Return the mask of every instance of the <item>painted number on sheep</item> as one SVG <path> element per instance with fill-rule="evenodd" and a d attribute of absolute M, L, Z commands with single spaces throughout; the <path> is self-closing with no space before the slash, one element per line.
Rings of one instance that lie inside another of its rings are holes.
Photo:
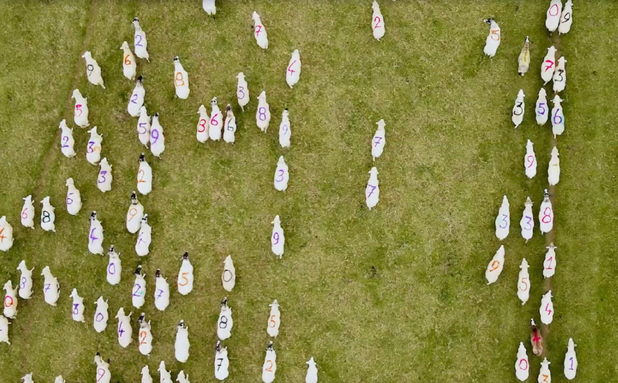
<path fill-rule="evenodd" d="M 44 284 L 44 292 L 46 292 L 50 289 L 51 285 L 52 284 Z"/>
<path fill-rule="evenodd" d="M 145 294 L 144 293 L 141 289 L 141 285 L 139 283 L 135 283 L 134 285 L 135 289 L 132 295 L 132 296 L 137 297 L 141 297 Z"/>
<path fill-rule="evenodd" d="M 79 313 L 79 305 L 80 304 L 77 303 L 73 304 L 73 313 L 74 315 L 78 315 Z"/>
<path fill-rule="evenodd" d="M 87 67 L 88 76 L 89 76 L 93 73 L 94 69 L 94 66 L 92 64 L 88 64 Z"/>
<path fill-rule="evenodd" d="M 490 266 L 492 266 L 491 267 L 489 271 L 492 272 L 496 270 L 500 267 L 500 262 L 496 260 L 495 260 L 493 261 L 492 262 Z"/>
<path fill-rule="evenodd" d="M 14 300 L 11 296 L 7 295 L 4 298 L 4 307 L 8 308 L 9 307 L 13 306 L 14 302 Z"/>
<path fill-rule="evenodd" d="M 518 365 L 519 369 L 522 370 L 527 370 L 528 368 L 528 361 L 525 359 L 520 359 Z"/>
<path fill-rule="evenodd" d="M 553 260 L 553 256 L 549 258 L 546 262 L 546 264 L 545 269 L 548 270 L 552 270 L 553 268 L 551 266 Z"/>
<path fill-rule="evenodd" d="M 158 140 L 159 136 L 159 133 L 157 129 L 152 129 L 151 134 L 151 138 L 153 141 L 152 140 L 151 144 L 155 144 Z"/>
<path fill-rule="evenodd" d="M 184 286 L 188 285 L 189 281 L 187 277 L 188 273 L 189 272 L 183 272 L 181 275 L 181 279 L 185 280 L 184 281 L 180 283 L 179 282 L 179 286 Z"/>
<path fill-rule="evenodd" d="M 138 123 L 138 133 L 141 134 L 146 134 L 147 132 L 146 127 L 147 123 Z"/>
<path fill-rule="evenodd" d="M 144 345 L 148 343 L 145 341 L 147 336 L 148 335 L 146 331 L 141 331 L 139 334 L 140 341 L 140 345 Z"/>
<path fill-rule="evenodd" d="M 223 273 L 223 278 L 224 282 L 228 282 L 232 280 L 233 276 L 232 272 L 230 270 L 226 269 L 225 269 Z"/>
<path fill-rule="evenodd" d="M 528 162 L 527 168 L 531 168 L 535 163 L 535 159 L 534 155 L 528 155 L 526 158 L 527 164 Z"/>
<path fill-rule="evenodd" d="M 274 328 L 276 325 L 276 320 L 275 322 L 276 315 L 272 315 L 270 318 L 269 322 L 269 326 L 270 328 Z"/>
<path fill-rule="evenodd" d="M 22 277 L 20 281 L 20 288 L 23 289 L 25 288 L 27 280 L 25 277 Z"/>
<path fill-rule="evenodd" d="M 49 223 L 51 220 L 50 213 L 48 211 L 44 210 L 42 213 L 42 218 L 41 218 L 43 223 Z"/>
<path fill-rule="evenodd" d="M 146 183 L 145 177 L 145 173 L 144 170 L 139 170 L 138 173 L 138 183 Z"/>
<path fill-rule="evenodd" d="M 377 187 L 372 185 L 369 185 L 367 186 L 372 188 L 370 192 L 368 193 L 367 198 L 369 198 L 373 193 Z"/>
<path fill-rule="evenodd" d="M 533 217 L 529 216 L 524 216 L 524 217 L 526 220 L 526 225 L 524 229 L 527 230 L 531 230 L 532 228 L 532 223 Z"/>
<path fill-rule="evenodd" d="M 265 371 L 269 372 L 273 372 L 273 370 L 274 364 L 272 360 L 268 360 L 266 361 L 267 367 L 266 366 Z"/>
<path fill-rule="evenodd" d="M 256 25 L 255 28 L 255 35 L 258 37 L 261 32 L 263 28 L 263 26 L 261 25 Z"/>
<path fill-rule="evenodd" d="M 90 233 L 89 240 L 90 238 L 91 242 L 93 242 L 99 239 L 100 238 L 97 238 L 94 234 L 96 230 L 96 228 L 93 228 Z"/>
<path fill-rule="evenodd" d="M 107 171 L 103 170 L 99 173 L 100 178 L 98 179 L 98 183 L 105 183 L 106 181 L 106 177 Z"/>
<path fill-rule="evenodd" d="M 3 241 L 5 237 L 3 234 L 4 228 L 0 229 L 0 243 L 3 242 Z"/>
<path fill-rule="evenodd" d="M 553 4 L 548 11 L 548 14 L 551 16 L 557 16 L 559 12 L 559 8 L 557 4 Z"/>
<path fill-rule="evenodd" d="M 178 86 L 184 86 L 185 84 L 184 77 L 182 73 L 183 72 L 176 72 L 175 77 L 175 85 Z"/>
<path fill-rule="evenodd" d="M 156 295 L 156 299 L 157 299 L 161 298 L 164 292 L 162 289 L 157 289 L 158 293 L 159 292 L 157 296 Z"/>
<path fill-rule="evenodd" d="M 374 143 L 374 147 L 377 147 L 380 143 L 383 138 L 384 137 L 376 136 L 375 139 Z"/>
<path fill-rule="evenodd" d="M 275 181 L 278 182 L 282 182 L 284 180 L 285 170 L 283 169 L 279 169 L 277 173 L 278 175 Z"/>
<path fill-rule="evenodd" d="M 244 99 L 246 95 L 244 89 L 245 91 L 244 87 L 240 86 L 239 86 L 237 90 L 237 98 L 242 99 Z"/>
<path fill-rule="evenodd" d="M 560 69 L 558 71 L 557 69 L 557 74 L 558 78 L 554 81 L 559 82 L 563 82 L 564 80 L 564 75 L 563 77 L 564 71 L 565 70 Z"/>
<path fill-rule="evenodd" d="M 527 291 L 529 288 L 528 278 L 522 278 L 521 282 L 519 286 L 519 290 L 523 291 Z M 523 289 L 522 287 L 523 284 Z"/>
<path fill-rule="evenodd" d="M 544 65 L 545 63 L 545 72 L 553 68 L 554 64 L 555 63 L 551 60 L 545 60 Z"/>
<path fill-rule="evenodd" d="M 272 236 L 272 237 L 276 242 L 273 244 L 276 245 L 279 243 L 280 236 L 278 232 L 274 232 Z"/>
<path fill-rule="evenodd" d="M 22 219 L 26 219 L 28 218 L 28 214 L 27 212 L 28 208 L 24 208 L 22 211 L 21 216 Z"/>
<path fill-rule="evenodd" d="M 547 224 L 552 222 L 552 216 L 551 218 L 552 211 L 551 207 L 546 207 L 543 212 L 543 216 L 541 220 L 542 222 Z"/>
<path fill-rule="evenodd" d="M 95 142 L 93 141 L 89 141 L 88 143 L 88 147 L 87 152 L 89 153 L 93 153 L 95 151 L 94 148 Z"/>
<path fill-rule="evenodd" d="M 222 316 L 219 323 L 219 328 L 223 329 L 227 328 L 228 320 L 229 319 L 225 316 Z"/>
<path fill-rule="evenodd" d="M 514 109 L 513 113 L 515 116 L 519 116 L 523 114 L 522 102 L 518 102 L 520 103 L 517 103 L 515 110 Z"/>
<path fill-rule="evenodd" d="M 551 315 L 552 311 L 550 308 L 550 303 L 547 303 L 545 308 L 545 312 L 549 315 Z"/>
<path fill-rule="evenodd" d="M 106 371 L 105 369 L 99 368 L 97 371 L 97 382 L 98 382 L 106 375 Z"/>
<path fill-rule="evenodd" d="M 499 227 L 503 229 L 504 229 L 508 226 L 509 222 L 509 219 L 507 215 L 506 214 L 502 214 L 502 222 Z"/>
<path fill-rule="evenodd" d="M 95 321 L 98 322 L 102 322 L 104 319 L 104 315 L 100 312 L 98 312 L 95 317 Z"/>
<path fill-rule="evenodd" d="M 135 46 L 138 46 L 143 47 L 143 45 L 141 43 L 143 39 L 143 36 L 140 34 L 136 34 L 135 37 Z"/>
<path fill-rule="evenodd" d="M 136 208 L 132 208 L 129 210 L 129 214 L 131 217 L 129 218 L 129 222 L 130 221 L 135 217 L 137 213 L 137 209 Z"/>
<path fill-rule="evenodd" d="M 495 29 L 492 29 L 491 32 L 491 39 L 495 41 L 499 41 L 500 39 L 500 31 Z"/>
<path fill-rule="evenodd" d="M 537 111 L 537 114 L 542 116 L 545 115 L 546 111 L 547 111 L 545 103 L 539 103 Z"/>
<path fill-rule="evenodd" d="M 575 358 L 571 357 L 569 359 L 570 363 L 570 367 L 569 370 L 574 370 L 574 365 L 573 367 L 574 359 Z"/>
<path fill-rule="evenodd" d="M 112 275 L 114 275 L 116 272 L 116 267 L 115 263 L 110 263 L 108 267 L 108 273 Z"/>
<path fill-rule="evenodd" d="M 132 65 L 132 61 L 130 60 L 130 56 L 128 53 L 126 56 L 125 54 L 124 60 L 124 64 L 127 65 Z"/>
<path fill-rule="evenodd" d="M 199 127 L 197 131 L 200 133 L 202 133 L 206 131 L 206 126 L 207 120 L 205 119 L 200 119 L 199 123 L 198 121 L 198 126 L 202 127 L 200 129 Z"/>
<path fill-rule="evenodd" d="M 382 28 L 382 24 L 381 26 L 380 24 L 382 21 L 380 17 L 379 16 L 375 16 L 373 20 L 374 24 L 375 24 L 374 29 L 381 28 Z"/>
<path fill-rule="evenodd" d="M 212 116 L 211 115 L 210 125 L 213 126 L 218 126 L 219 124 L 218 120 L 216 118 L 218 115 L 218 113 L 217 113 Z"/>
<path fill-rule="evenodd" d="M 75 112 L 74 112 L 76 117 L 80 117 L 83 113 L 82 106 L 82 104 L 76 104 L 75 107 Z"/>
<path fill-rule="evenodd" d="M 295 60 L 288 66 L 287 71 L 290 72 L 292 75 L 295 71 L 292 68 L 296 62 L 296 60 Z"/>
<path fill-rule="evenodd" d="M 69 137 L 67 136 L 62 136 L 62 142 L 63 142 L 61 147 L 63 148 L 67 148 L 70 146 L 67 144 L 69 140 Z"/>
<path fill-rule="evenodd" d="M 218 372 L 221 367 L 224 359 L 222 358 L 218 358 L 216 359 L 218 362 L 217 366 L 217 370 Z"/>
<path fill-rule="evenodd" d="M 118 327 L 118 336 L 121 337 L 124 335 L 122 334 L 126 331 L 122 328 L 123 321 L 119 322 Z"/>
<path fill-rule="evenodd" d="M 569 12 L 563 14 L 563 19 L 565 19 L 561 22 L 568 22 L 571 18 L 571 13 Z"/>
<path fill-rule="evenodd" d="M 561 124 L 563 122 L 563 118 L 562 116 L 558 114 L 561 110 L 559 107 L 554 114 L 553 119 L 553 123 L 557 125 L 557 124 Z"/>
<path fill-rule="evenodd" d="M 260 107 L 258 110 L 258 117 L 260 121 L 266 121 L 267 116 L 266 115 L 266 108 L 264 107 Z"/>
<path fill-rule="evenodd" d="M 541 375 L 543 376 L 543 380 L 542 381 L 543 383 L 548 382 L 549 375 L 545 374 Z"/>
<path fill-rule="evenodd" d="M 138 94 L 136 93 L 134 94 L 133 94 L 130 100 L 131 103 L 137 104 Z"/>

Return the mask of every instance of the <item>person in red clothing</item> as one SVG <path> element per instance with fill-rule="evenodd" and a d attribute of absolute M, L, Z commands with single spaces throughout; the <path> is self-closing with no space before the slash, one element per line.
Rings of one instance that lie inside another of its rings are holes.
<path fill-rule="evenodd" d="M 544 350 L 543 345 L 543 339 L 540 331 L 537 327 L 534 319 L 531 319 L 530 330 L 531 330 L 530 334 L 533 351 L 534 355 L 538 356 L 542 355 Z"/>

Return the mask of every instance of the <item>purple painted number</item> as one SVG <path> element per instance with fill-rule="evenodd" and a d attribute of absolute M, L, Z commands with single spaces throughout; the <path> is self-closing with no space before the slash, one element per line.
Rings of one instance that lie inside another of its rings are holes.
<path fill-rule="evenodd" d="M 95 237 L 94 234 L 96 230 L 96 228 L 93 228 L 90 233 L 89 240 L 90 238 L 91 242 L 93 242 L 99 239 L 100 238 Z"/>
<path fill-rule="evenodd" d="M 112 275 L 114 275 L 116 272 L 116 268 L 115 263 L 110 263 L 108 267 L 108 273 Z"/>
<path fill-rule="evenodd" d="M 499 227 L 503 229 L 505 229 L 508 225 L 508 216 L 506 214 L 502 214 L 503 219 L 502 221 L 504 225 L 503 227 L 502 223 Z"/>
<path fill-rule="evenodd" d="M 139 123 L 138 126 L 138 134 L 146 134 L 147 132 L 147 131 L 146 127 L 147 123 Z M 141 127 L 141 131 L 140 129 Z"/>
<path fill-rule="evenodd" d="M 161 298 L 164 292 L 162 289 L 158 289 L 156 290 L 160 293 L 156 296 L 156 299 Z"/>
<path fill-rule="evenodd" d="M 142 35 L 140 34 L 136 34 L 135 37 L 135 46 L 138 46 L 143 47 L 143 45 L 141 43 L 143 39 Z"/>
<path fill-rule="evenodd" d="M 99 177 L 98 183 L 102 183 L 106 182 L 106 178 L 105 176 L 107 173 L 107 171 L 103 170 L 99 173 L 100 179 Z"/>
<path fill-rule="evenodd" d="M 124 322 L 120 321 L 118 325 L 118 331 L 119 337 L 122 337 L 124 332 L 126 331 L 122 328 L 122 323 Z"/>
<path fill-rule="evenodd" d="M 94 152 L 94 148 L 95 142 L 93 141 L 89 141 L 88 146 L 87 153 L 92 153 Z"/>
<path fill-rule="evenodd" d="M 277 173 L 278 173 L 278 177 L 274 180 L 277 182 L 282 182 L 284 179 L 285 170 L 283 169 L 279 169 Z"/>
<path fill-rule="evenodd" d="M 25 288 L 26 284 L 27 281 L 25 277 L 22 277 L 21 280 L 20 287 L 21 289 Z"/>
<path fill-rule="evenodd" d="M 61 147 L 63 148 L 67 148 L 70 146 L 67 144 L 69 140 L 69 137 L 67 136 L 63 136 L 62 139 L 63 143 Z"/>
<path fill-rule="evenodd" d="M 527 216 L 525 216 L 526 220 L 527 220 L 525 230 L 531 230 L 532 228 L 532 224 L 531 226 L 532 220 L 533 217 Z"/>
<path fill-rule="evenodd" d="M 278 232 L 274 232 L 272 236 L 272 238 L 275 242 L 274 241 L 273 245 L 277 245 L 279 242 L 280 236 Z"/>
<path fill-rule="evenodd" d="M 139 291 L 141 290 L 141 285 L 137 283 L 135 283 L 135 291 L 134 291 L 132 296 L 136 297 L 140 297 L 143 296 L 143 292 Z"/>
<path fill-rule="evenodd" d="M 367 194 L 367 198 L 371 197 L 371 196 L 377 187 L 369 184 L 368 187 L 372 188 L 368 195 Z"/>
<path fill-rule="evenodd" d="M 131 103 L 137 104 L 136 99 L 137 101 L 138 96 L 137 92 L 136 94 L 133 94 L 130 100 Z"/>
<path fill-rule="evenodd" d="M 47 292 L 50 288 L 50 284 L 45 284 L 44 287 L 45 285 L 44 290 L 44 292 Z"/>
<path fill-rule="evenodd" d="M 374 147 L 377 147 L 380 143 L 383 137 L 376 136 L 375 138 L 376 140 L 374 143 Z"/>
<path fill-rule="evenodd" d="M 75 303 L 77 304 L 73 304 L 74 310 L 73 308 L 73 313 L 74 315 L 78 315 L 79 313 L 79 304 Z"/>
<path fill-rule="evenodd" d="M 100 322 L 103 321 L 104 317 L 104 316 L 101 312 L 97 312 L 96 317 L 95 315 L 95 320 L 96 322 Z"/>
<path fill-rule="evenodd" d="M 159 133 L 157 129 L 152 129 L 151 134 L 151 145 L 156 143 L 157 142 L 159 137 Z"/>

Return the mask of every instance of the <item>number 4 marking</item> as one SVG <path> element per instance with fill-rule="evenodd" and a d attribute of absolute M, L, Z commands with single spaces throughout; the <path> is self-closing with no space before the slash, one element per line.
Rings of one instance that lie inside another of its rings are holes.
<path fill-rule="evenodd" d="M 292 75 L 295 71 L 292 69 L 293 65 L 296 63 L 296 60 L 295 60 L 289 65 L 288 70 Z"/>
<path fill-rule="evenodd" d="M 552 310 L 549 309 L 549 305 L 551 304 L 547 303 L 545 310 L 548 314 L 549 315 L 553 314 L 552 313 Z"/>

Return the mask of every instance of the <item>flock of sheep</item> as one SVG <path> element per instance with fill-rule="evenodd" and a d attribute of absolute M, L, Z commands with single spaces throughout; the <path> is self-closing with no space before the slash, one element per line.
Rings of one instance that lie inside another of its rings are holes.
<path fill-rule="evenodd" d="M 544 88 L 540 89 L 535 109 L 537 123 L 542 127 L 550 117 L 554 139 L 565 131 L 565 119 L 559 95 L 566 87 L 566 60 L 563 55 L 556 61 L 556 47 L 550 46 L 541 66 L 541 76 L 545 85 L 553 79 L 553 90 L 555 94 L 551 111 L 547 105 L 546 92 Z M 552 33 L 558 30 L 559 34 L 565 34 L 569 32 L 573 21 L 571 0 L 567 1 L 563 8 L 562 0 L 551 0 L 546 17 L 546 28 Z M 548 190 L 545 189 L 538 216 L 540 231 L 544 234 L 552 231 L 554 222 L 554 213 Z M 510 214 L 508 197 L 504 196 L 495 221 L 495 234 L 500 241 L 508 236 L 510 228 Z M 523 305 L 528 301 L 530 289 L 529 265 L 524 257 L 521 262 L 517 286 L 517 295 Z M 503 269 L 505 260 L 505 247 L 501 246 L 487 266 L 485 276 L 489 284 L 496 282 Z M 533 204 L 531 198 L 527 196 L 520 224 L 522 237 L 527 241 L 532 238 L 535 224 L 532 209 Z M 490 57 L 494 56 L 500 44 L 500 28 L 494 19 L 485 19 L 490 26 L 490 32 L 487 38 L 484 53 Z M 529 378 L 529 361 L 525 344 L 520 342 L 515 365 L 516 376 L 521 382 Z M 564 376 L 570 380 L 575 378 L 578 364 L 573 339 L 569 339 L 564 362 Z M 542 296 L 539 311 L 541 322 L 545 325 L 552 323 L 554 315 L 551 289 Z M 558 184 L 560 176 L 559 150 L 554 145 L 548 167 L 548 181 L 550 187 Z M 532 142 L 528 139 L 524 159 L 525 176 L 532 178 L 536 175 L 537 161 Z M 554 275 L 556 266 L 556 245 L 549 243 L 543 264 L 543 276 L 548 279 Z M 530 320 L 532 353 L 537 356 L 544 355 L 544 340 L 534 320 Z M 525 111 L 524 92 L 520 89 L 512 110 L 512 121 L 516 129 L 522 123 Z M 518 74 L 523 77 L 528 70 L 530 62 L 530 41 L 527 36 L 518 59 Z M 550 362 L 544 357 L 538 377 L 538 383 L 551 382 Z"/>

